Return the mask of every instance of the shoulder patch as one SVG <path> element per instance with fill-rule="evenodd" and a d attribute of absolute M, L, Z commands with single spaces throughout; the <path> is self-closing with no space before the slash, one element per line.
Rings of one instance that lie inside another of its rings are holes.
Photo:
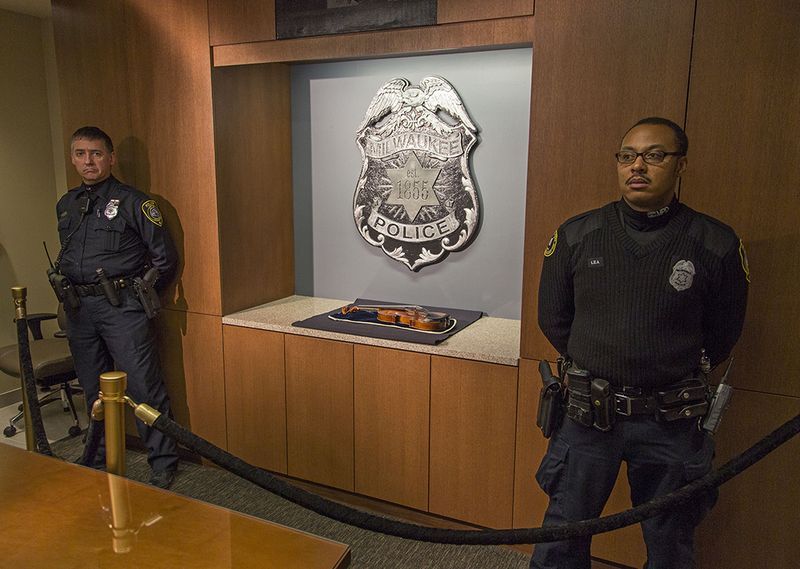
<path fill-rule="evenodd" d="M 157 206 L 155 200 L 148 200 L 143 203 L 141 207 L 142 211 L 147 219 L 154 224 L 160 227 L 163 225 L 163 218 L 160 211 Z"/>
<path fill-rule="evenodd" d="M 739 248 L 738 250 L 741 263 L 745 276 L 747 283 L 750 283 L 750 272 L 748 260 L 742 238 L 739 241 Z"/>
<path fill-rule="evenodd" d="M 548 243 L 544 252 L 544 257 L 549 257 L 555 252 L 557 244 L 558 238 L 558 230 L 556 230 L 550 239 Z"/>

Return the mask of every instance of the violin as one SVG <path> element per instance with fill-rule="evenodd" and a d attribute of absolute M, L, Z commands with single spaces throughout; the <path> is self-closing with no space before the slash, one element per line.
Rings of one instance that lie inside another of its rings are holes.
<path fill-rule="evenodd" d="M 347 305 L 341 309 L 341 313 L 345 315 L 360 310 L 375 312 L 377 321 L 397 325 L 403 325 L 413 329 L 425 331 L 440 332 L 446 329 L 450 324 L 450 317 L 448 313 L 431 311 L 419 306 L 395 306 L 387 305 L 379 306 L 357 305 Z"/>

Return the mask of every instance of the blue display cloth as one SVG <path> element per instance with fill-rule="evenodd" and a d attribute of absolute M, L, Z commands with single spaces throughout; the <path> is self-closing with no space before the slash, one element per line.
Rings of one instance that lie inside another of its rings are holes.
<path fill-rule="evenodd" d="M 450 320 L 445 330 L 437 332 L 420 330 L 399 324 L 392 324 L 378 321 L 375 312 L 367 310 L 355 311 L 345 315 L 341 308 L 292 323 L 293 326 L 388 340 L 434 345 L 438 344 L 470 325 L 483 316 L 483 312 L 426 306 L 420 306 L 430 312 L 443 312 L 449 314 Z M 400 303 L 358 298 L 351 304 L 361 306 L 417 306 Z"/>

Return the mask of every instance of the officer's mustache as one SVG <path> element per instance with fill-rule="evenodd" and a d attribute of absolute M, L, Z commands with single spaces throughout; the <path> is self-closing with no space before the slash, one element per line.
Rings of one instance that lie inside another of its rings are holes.
<path fill-rule="evenodd" d="M 637 174 L 638 175 L 633 175 L 629 177 L 626 181 L 626 183 L 630 183 L 631 181 L 636 179 L 643 180 L 649 183 L 651 182 L 651 179 L 645 175 Z"/>

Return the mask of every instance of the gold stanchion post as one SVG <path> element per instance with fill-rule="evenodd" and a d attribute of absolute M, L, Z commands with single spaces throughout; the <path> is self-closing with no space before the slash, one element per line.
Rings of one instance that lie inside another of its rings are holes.
<path fill-rule="evenodd" d="M 35 451 L 36 447 L 30 411 L 30 404 L 27 393 L 25 374 L 22 359 L 22 352 L 20 349 L 20 377 L 22 396 L 25 437 L 27 450 Z M 27 297 L 27 287 L 12 287 L 12 295 L 15 306 L 15 320 L 27 320 L 27 315 L 26 301 Z"/>
<path fill-rule="evenodd" d="M 132 518 L 130 501 L 127 481 L 116 476 L 108 476 L 112 538 L 112 548 L 115 553 L 127 553 L 132 550 L 135 537 L 135 533 L 132 527 Z"/>
<path fill-rule="evenodd" d="M 100 374 L 100 398 L 103 402 L 104 411 L 106 459 L 107 472 L 125 477 L 125 395 L 127 380 L 127 373 L 119 371 L 113 371 Z"/>

